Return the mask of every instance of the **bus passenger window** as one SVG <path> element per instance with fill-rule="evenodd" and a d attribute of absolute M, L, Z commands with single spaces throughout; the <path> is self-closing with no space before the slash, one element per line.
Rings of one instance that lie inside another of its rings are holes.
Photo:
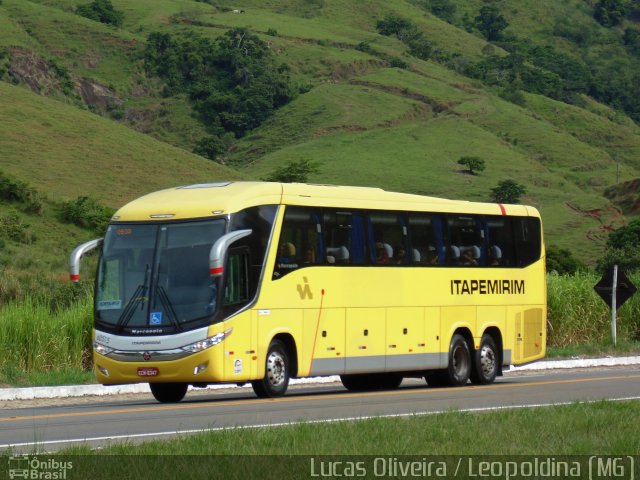
<path fill-rule="evenodd" d="M 453 266 L 478 266 L 486 264 L 485 233 L 483 226 L 484 223 L 480 217 L 454 216 L 447 218 L 449 250 L 449 254 L 447 258 L 447 264 Z"/>
<path fill-rule="evenodd" d="M 442 235 L 439 218 L 425 214 L 410 214 L 408 220 L 408 233 L 410 248 L 410 262 L 414 265 L 421 265 L 434 266 L 444 263 L 444 255 Z"/>
<path fill-rule="evenodd" d="M 287 207 L 279 237 L 278 246 L 274 269 L 273 278 L 277 279 L 291 272 L 303 267 L 315 265 L 318 263 L 318 253 L 322 251 L 320 216 L 316 210 L 303 207 Z"/>
<path fill-rule="evenodd" d="M 371 263 L 378 265 L 400 265 L 408 263 L 407 252 L 408 242 L 406 224 L 403 217 L 397 213 L 376 211 L 369 214 L 369 224 L 370 240 L 374 248 L 372 250 Z"/>
<path fill-rule="evenodd" d="M 326 246 L 326 260 L 327 264 L 345 265 L 361 265 L 366 263 L 368 250 L 364 222 L 364 215 L 360 212 L 356 210 L 352 211 L 334 211 L 326 209 L 323 215 L 324 239 Z"/>
<path fill-rule="evenodd" d="M 513 219 L 515 244 L 517 255 L 517 266 L 522 267 L 530 265 L 540 258 L 541 250 L 541 230 L 539 218 L 527 217 L 517 217 Z"/>
<path fill-rule="evenodd" d="M 513 266 L 513 234 L 511 228 L 511 219 L 503 217 L 485 217 L 485 221 L 486 239 L 488 247 L 487 252 L 487 267 L 498 267 Z"/>

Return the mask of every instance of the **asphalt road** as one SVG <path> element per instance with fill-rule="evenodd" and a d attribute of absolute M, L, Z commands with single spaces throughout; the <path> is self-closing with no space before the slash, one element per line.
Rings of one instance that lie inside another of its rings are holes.
<path fill-rule="evenodd" d="M 85 444 L 95 447 L 116 442 L 136 442 L 229 427 L 250 427 L 306 421 L 329 421 L 377 416 L 399 416 L 430 413 L 454 409 L 477 410 L 524 407 L 606 399 L 640 399 L 640 368 L 587 369 L 557 372 L 508 374 L 489 386 L 468 386 L 460 388 L 428 388 L 423 381 L 406 380 L 398 390 L 361 393 L 348 392 L 339 383 L 291 387 L 287 395 L 278 399 L 258 399 L 246 388 L 221 391 L 190 392 L 180 404 L 158 404 L 150 394 L 104 399 L 89 398 L 70 401 L 29 402 L 17 401 L 6 404 L 0 412 L 0 451 L 11 447 L 13 452 L 54 451 L 77 444 Z"/>

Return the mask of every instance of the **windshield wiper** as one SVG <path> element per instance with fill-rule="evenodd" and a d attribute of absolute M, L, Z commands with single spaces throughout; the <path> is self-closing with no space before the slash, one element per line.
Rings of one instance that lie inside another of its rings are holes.
<path fill-rule="evenodd" d="M 128 302 L 128 303 L 117 322 L 116 327 L 120 330 L 127 326 L 133 315 L 138 305 L 148 299 L 145 295 L 147 291 L 147 284 L 150 272 L 148 263 L 145 270 L 145 275 L 143 283 L 137 287 L 132 296 L 132 300 Z"/>
<path fill-rule="evenodd" d="M 170 300 L 167 295 L 165 290 L 161 285 L 156 285 L 155 291 L 160 300 L 160 301 L 168 315 L 172 324 L 178 332 L 183 330 L 182 326 L 178 323 L 177 315 Z"/>

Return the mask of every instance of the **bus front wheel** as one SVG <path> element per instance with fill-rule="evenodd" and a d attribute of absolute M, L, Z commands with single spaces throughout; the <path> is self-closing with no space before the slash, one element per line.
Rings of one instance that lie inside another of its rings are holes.
<path fill-rule="evenodd" d="M 488 385 L 493 383 L 497 375 L 499 366 L 498 363 L 498 353 L 495 341 L 491 335 L 486 334 L 482 337 L 479 349 L 475 351 L 473 366 L 471 374 L 471 379 L 472 383 L 480 385 Z"/>
<path fill-rule="evenodd" d="M 279 397 L 284 395 L 288 387 L 290 376 L 290 366 L 288 354 L 284 344 L 278 339 L 272 341 L 269 347 L 266 360 L 265 371 L 265 376 L 260 380 L 256 380 L 251 382 L 253 390 L 258 397 L 263 398 L 268 398 Z"/>
<path fill-rule="evenodd" d="M 156 400 L 161 403 L 176 403 L 181 401 L 187 393 L 188 384 L 184 383 L 150 383 L 149 385 L 152 393 Z"/>

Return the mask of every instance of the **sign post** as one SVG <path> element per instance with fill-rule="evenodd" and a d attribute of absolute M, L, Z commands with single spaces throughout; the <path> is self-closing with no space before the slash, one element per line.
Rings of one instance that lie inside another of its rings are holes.
<path fill-rule="evenodd" d="M 621 269 L 618 268 L 618 264 L 606 271 L 602 278 L 594 287 L 594 289 L 611 309 L 611 333 L 614 346 L 617 344 L 617 309 L 623 305 L 636 291 L 636 287 L 628 278 Z"/>
<path fill-rule="evenodd" d="M 613 270 L 612 288 L 611 297 L 611 330 L 612 338 L 614 346 L 618 345 L 617 344 L 617 297 L 616 299 L 617 287 L 618 265 L 614 265 Z"/>

